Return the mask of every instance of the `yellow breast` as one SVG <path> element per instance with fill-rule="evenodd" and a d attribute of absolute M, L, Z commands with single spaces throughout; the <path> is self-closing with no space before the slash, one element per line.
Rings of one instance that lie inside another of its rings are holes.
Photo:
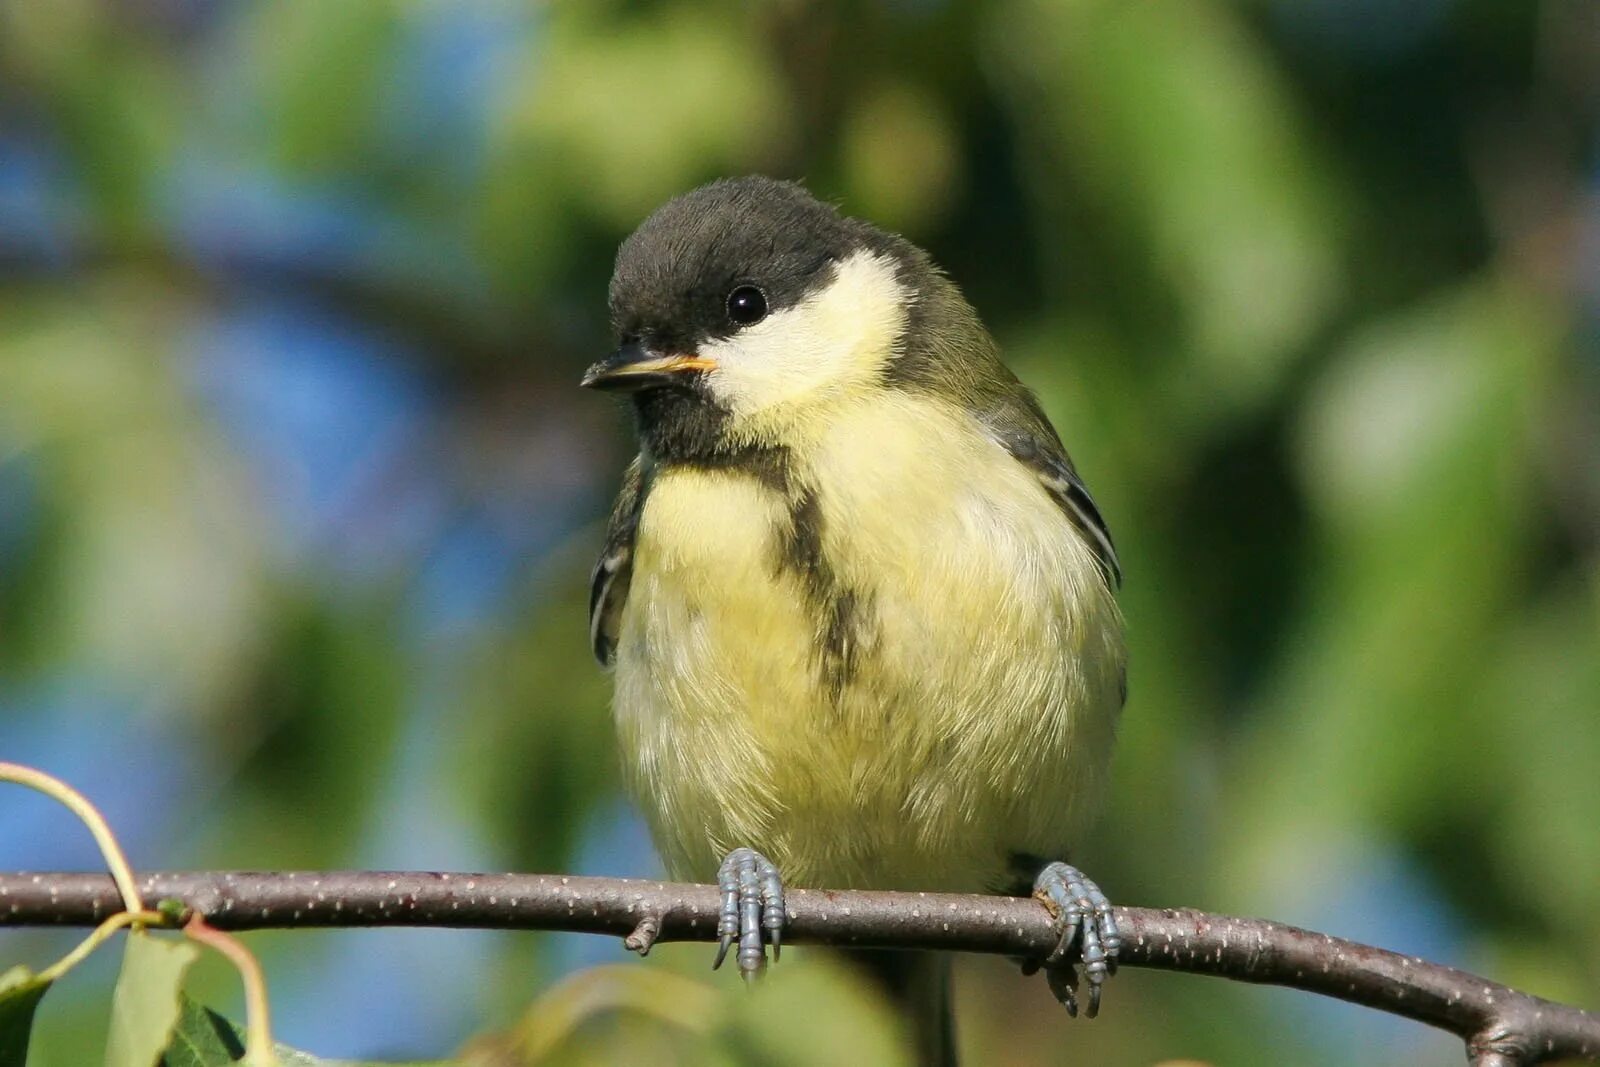
<path fill-rule="evenodd" d="M 1123 654 L 1120 617 L 1090 552 L 1034 477 L 961 412 L 907 395 L 883 393 L 842 410 L 794 453 L 795 479 L 815 490 L 823 555 L 833 584 L 853 597 L 859 646 L 847 684 L 830 686 L 819 670 L 819 622 L 814 585 L 783 560 L 793 512 L 784 490 L 738 472 L 677 469 L 659 471 L 642 511 L 618 650 L 616 708 L 626 761 L 665 858 L 676 875 L 707 878 L 724 850 L 748 844 L 771 855 L 793 884 L 971 889 L 997 885 L 1009 853 L 1060 854 L 1090 812 L 1105 775 L 1120 695 Z"/>

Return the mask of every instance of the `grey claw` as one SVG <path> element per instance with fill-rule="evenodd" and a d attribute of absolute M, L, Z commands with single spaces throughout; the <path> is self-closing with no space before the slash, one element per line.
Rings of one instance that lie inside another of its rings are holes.
<path fill-rule="evenodd" d="M 787 919 L 780 876 L 775 866 L 762 859 L 761 899 L 762 926 L 772 947 L 773 963 L 778 962 L 781 953 L 782 931 Z"/>
<path fill-rule="evenodd" d="M 729 856 L 719 868 L 718 879 L 722 900 L 718 922 L 719 947 L 712 968 L 717 970 L 723 963 L 729 949 L 739 932 L 739 881 L 736 870 L 731 866 L 733 857 Z"/>
<path fill-rule="evenodd" d="M 741 975 L 748 981 L 755 977 L 766 967 L 763 933 L 773 946 L 773 960 L 777 961 L 781 946 L 781 933 L 786 917 L 781 879 L 775 866 L 761 854 L 749 848 L 737 848 L 728 854 L 719 869 L 718 882 L 723 898 L 718 922 L 719 949 L 713 964 L 714 969 L 720 966 L 734 940 L 738 942 L 737 960 Z"/>
<path fill-rule="evenodd" d="M 1097 885 L 1075 868 L 1063 863 L 1050 863 L 1043 869 L 1034 883 L 1034 895 L 1052 911 L 1059 937 L 1056 947 L 1043 962 L 1051 990 L 1072 1016 L 1077 1014 L 1078 975 L 1073 967 L 1064 964 L 1074 945 L 1078 946 L 1083 975 L 1090 985 L 1085 1015 L 1091 1019 L 1098 1014 L 1104 981 L 1115 971 L 1121 940 L 1111 904 Z"/>
<path fill-rule="evenodd" d="M 1071 967 L 1055 967 L 1046 971 L 1046 981 L 1052 993 L 1065 1008 L 1071 1017 L 1077 1017 L 1079 1009 L 1077 1001 L 1078 979 L 1077 972 Z"/>

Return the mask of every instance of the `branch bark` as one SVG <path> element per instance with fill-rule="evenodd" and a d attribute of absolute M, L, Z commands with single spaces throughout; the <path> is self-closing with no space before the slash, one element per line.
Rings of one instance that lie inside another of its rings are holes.
<path fill-rule="evenodd" d="M 138 883 L 145 901 L 178 900 L 220 929 L 388 926 L 566 930 L 625 937 L 629 948 L 644 952 L 657 941 L 714 941 L 720 898 L 714 886 L 573 876 L 404 872 L 202 872 L 148 874 Z M 1210 914 L 1192 910 L 1118 907 L 1115 914 L 1124 937 L 1121 964 L 1290 987 L 1397 1014 L 1450 1032 L 1465 1041 L 1470 1062 L 1485 1067 L 1573 1059 L 1600 1060 L 1600 1015 L 1539 998 L 1450 967 L 1274 922 Z M 981 952 L 1040 959 L 1055 946 L 1046 910 L 1032 899 L 944 894 L 789 889 L 786 943 Z M 78 873 L 0 873 L 0 926 L 94 925 L 122 908 L 116 889 L 107 875 Z"/>

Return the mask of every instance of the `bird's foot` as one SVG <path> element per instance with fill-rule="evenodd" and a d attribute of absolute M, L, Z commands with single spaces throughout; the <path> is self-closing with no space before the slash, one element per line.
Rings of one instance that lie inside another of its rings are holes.
<path fill-rule="evenodd" d="M 1079 976 L 1077 969 L 1066 961 L 1074 945 L 1078 945 L 1083 977 L 1088 982 L 1089 992 L 1085 1015 L 1091 1019 L 1098 1014 L 1103 983 L 1115 971 L 1121 940 L 1110 902 L 1096 884 L 1067 863 L 1053 862 L 1045 866 L 1034 882 L 1033 893 L 1051 912 L 1059 938 L 1056 949 L 1045 960 L 1032 962 L 1024 968 L 1029 973 L 1043 966 L 1051 991 L 1072 1016 L 1077 1016 Z"/>
<path fill-rule="evenodd" d="M 781 879 L 775 864 L 751 848 L 740 847 L 730 852 L 719 867 L 718 881 L 722 894 L 722 904 L 718 923 L 719 945 L 713 968 L 720 967 L 734 941 L 738 941 L 737 962 L 740 974 L 750 981 L 763 971 L 766 963 L 763 933 L 771 944 L 773 961 L 777 962 L 781 949 L 782 931 L 787 918 Z"/>

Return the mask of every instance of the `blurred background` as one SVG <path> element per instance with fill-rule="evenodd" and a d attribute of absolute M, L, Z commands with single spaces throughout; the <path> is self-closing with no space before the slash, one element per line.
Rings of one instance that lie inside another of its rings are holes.
<path fill-rule="evenodd" d="M 662 200 L 720 174 L 787 175 L 928 247 L 966 289 L 1061 430 L 1118 537 L 1133 650 L 1130 697 L 1107 817 L 1075 857 L 1121 902 L 1269 916 L 1477 970 L 1546 996 L 1600 1007 L 1600 7 L 1589 0 L 1183 0 L 466 3 L 0 0 L 0 755 L 61 774 L 103 805 L 139 867 L 402 867 L 652 874 L 657 861 L 618 786 L 605 681 L 586 651 L 585 582 L 630 443 L 624 411 L 575 387 L 582 367 L 609 349 L 604 294 L 616 243 Z M 475 1036 L 536 1063 L 894 1063 L 889 1023 L 819 951 L 795 950 L 754 996 L 709 971 L 706 946 L 665 946 L 638 964 L 614 942 L 573 936 L 378 931 L 252 935 L 269 972 L 281 1039 L 325 1056 L 444 1057 Z M 1100 1021 L 1075 1022 L 1004 960 L 969 959 L 958 972 L 962 1042 L 972 1063 L 1459 1064 L 1459 1044 L 1408 1023 L 1298 994 L 1134 969 L 1117 977 Z M 89 837 L 46 802 L 12 789 L 0 796 L 0 869 L 97 868 Z M 34 1067 L 97 1063 L 113 959 L 76 974 L 45 1001 Z M 0 931 L 0 964 L 48 962 L 70 938 Z M 239 1011 L 233 977 L 208 962 L 196 987 L 217 1008 Z"/>

